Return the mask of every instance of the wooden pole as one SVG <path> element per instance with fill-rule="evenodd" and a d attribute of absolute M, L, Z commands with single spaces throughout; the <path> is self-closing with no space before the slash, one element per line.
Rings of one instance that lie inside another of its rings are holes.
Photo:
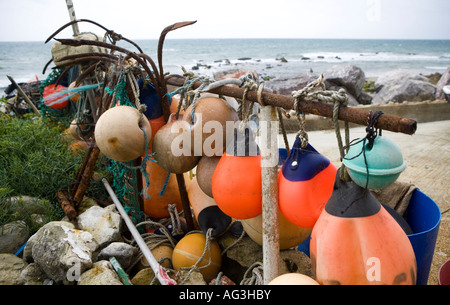
<path fill-rule="evenodd" d="M 261 119 L 260 123 L 261 129 L 261 142 L 259 146 L 261 151 L 262 185 L 262 208 L 263 230 L 262 234 L 263 238 L 263 262 L 264 284 L 268 284 L 272 280 L 279 275 L 280 269 L 279 264 L 280 250 L 279 241 L 278 212 L 278 126 L 278 120 L 276 108 L 272 106 L 263 106 L 261 109 Z"/>
<path fill-rule="evenodd" d="M 66 0 L 66 3 L 69 14 L 70 20 L 72 21 L 76 20 L 76 17 L 74 8 L 72 0 Z M 76 22 L 72 24 L 73 35 L 75 36 L 79 34 L 80 32 L 79 33 L 78 22 L 77 24 Z"/>
<path fill-rule="evenodd" d="M 11 76 L 7 75 L 8 78 L 12 84 L 16 87 L 19 94 L 24 98 L 27 103 L 32 109 L 35 113 L 41 116 L 42 115 L 40 112 L 21 88 L 15 81 Z"/>

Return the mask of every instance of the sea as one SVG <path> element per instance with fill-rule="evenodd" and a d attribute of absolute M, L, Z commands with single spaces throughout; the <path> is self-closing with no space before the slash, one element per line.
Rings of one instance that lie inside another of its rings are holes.
<path fill-rule="evenodd" d="M 182 74 L 182 67 L 199 75 L 213 76 L 216 71 L 235 69 L 252 70 L 267 79 L 286 78 L 310 71 L 320 74 L 335 65 L 344 63 L 356 65 L 362 69 L 367 77 L 375 77 L 392 70 L 405 69 L 425 75 L 444 72 L 450 65 L 450 40 L 379 40 L 357 39 L 167 39 L 164 44 L 163 53 L 163 65 L 165 73 Z M 54 42 L 32 41 L 34 42 L 0 42 L 0 96 L 10 83 L 6 75 L 12 76 L 18 83 L 45 79 L 54 67 L 52 62 L 44 72 L 44 68 L 51 58 L 51 47 Z M 134 40 L 156 63 L 158 40 Z M 121 40 L 118 44 L 130 51 L 138 51 L 136 47 Z"/>

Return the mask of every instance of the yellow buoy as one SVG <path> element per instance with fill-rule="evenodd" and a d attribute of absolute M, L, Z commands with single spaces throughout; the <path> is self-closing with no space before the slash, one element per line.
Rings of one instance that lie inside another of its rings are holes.
<path fill-rule="evenodd" d="M 305 275 L 298 273 L 287 273 L 274 278 L 271 282 L 270 280 L 269 285 L 319 285 L 319 283 L 313 279 Z"/>
<path fill-rule="evenodd" d="M 178 271 L 182 268 L 186 267 L 188 268 L 196 264 L 201 257 L 205 249 L 206 241 L 206 236 L 201 233 L 192 233 L 182 238 L 177 244 L 174 249 L 172 257 L 173 268 Z M 206 282 L 211 281 L 218 273 L 221 267 L 222 260 L 220 247 L 216 240 L 210 240 L 210 255 L 207 249 L 203 258 L 198 265 L 200 273 L 202 274 Z"/>
<path fill-rule="evenodd" d="M 173 248 L 169 246 L 165 245 L 160 245 L 151 250 L 151 252 L 154 257 L 160 264 L 162 266 L 165 268 L 169 268 L 171 267 L 170 262 L 172 260 Z M 137 267 L 138 271 L 139 270 L 150 267 L 149 263 L 145 257 L 142 257 Z"/>
<path fill-rule="evenodd" d="M 307 238 L 311 234 L 312 229 L 308 228 L 303 228 L 293 224 L 286 219 L 280 211 L 278 211 L 279 242 L 281 250 L 291 248 L 297 246 Z M 245 231 L 251 239 L 260 245 L 262 245 L 262 214 L 261 214 L 253 218 L 247 219 L 242 219 L 241 222 Z"/>

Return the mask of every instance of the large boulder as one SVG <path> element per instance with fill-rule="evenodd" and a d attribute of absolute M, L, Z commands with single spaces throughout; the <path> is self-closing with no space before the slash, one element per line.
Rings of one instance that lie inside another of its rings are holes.
<path fill-rule="evenodd" d="M 396 70 L 394 71 L 388 72 L 380 76 L 375 83 L 376 94 L 372 100 L 372 104 L 385 104 L 389 102 L 420 101 L 433 100 L 435 97 L 436 87 L 430 83 L 427 78 L 419 74 L 406 70 Z"/>
<path fill-rule="evenodd" d="M 292 91 L 296 91 L 302 89 L 311 82 L 317 80 L 319 76 L 313 73 L 302 73 L 289 77 L 279 77 L 265 82 L 265 89 L 271 89 L 275 93 L 281 95 L 291 96 Z"/>
<path fill-rule="evenodd" d="M 357 100 L 361 94 L 365 81 L 365 74 L 362 69 L 354 65 L 348 64 L 338 64 L 340 65 L 335 65 L 323 73 L 325 86 L 328 89 L 336 87 L 341 88 L 345 88 L 348 94 L 349 94 Z"/>
<path fill-rule="evenodd" d="M 21 248 L 21 246 L 25 244 L 29 237 L 29 231 L 27 226 L 24 221 L 14 221 L 1 226 L 0 227 L 0 253 L 14 253 Z"/>
<path fill-rule="evenodd" d="M 122 241 L 121 232 L 122 223 L 120 214 L 117 211 L 114 205 L 110 205 L 104 208 L 97 206 L 93 206 L 78 216 L 78 224 L 80 229 L 91 233 L 99 245 L 99 248 L 103 248 L 113 242 Z"/>
<path fill-rule="evenodd" d="M 24 283 L 20 276 L 22 271 L 28 264 L 20 258 L 12 254 L 8 253 L 2 253 L 0 256 L 0 285 L 21 285 Z"/>
<path fill-rule="evenodd" d="M 445 95 L 443 91 L 443 88 L 448 85 L 450 85 L 450 66 L 443 74 L 436 85 L 436 91 L 435 98 L 445 100 Z"/>
<path fill-rule="evenodd" d="M 113 242 L 103 249 L 99 254 L 97 258 L 99 260 L 108 260 L 112 257 L 115 257 L 119 263 L 122 267 L 122 268 L 126 269 L 131 266 L 132 262 L 133 262 L 134 256 L 137 252 L 139 250 L 135 247 L 123 242 Z"/>
<path fill-rule="evenodd" d="M 29 259 L 28 255 L 31 252 L 32 259 L 42 270 L 51 279 L 56 283 L 71 284 L 78 280 L 82 272 L 92 267 L 93 261 L 92 257 L 98 245 L 93 236 L 89 232 L 81 230 L 77 230 L 65 222 L 50 222 L 41 228 L 29 239 L 24 256 Z"/>
<path fill-rule="evenodd" d="M 82 273 L 77 284 L 78 285 L 123 285 L 119 277 L 113 268 L 110 262 L 105 260 L 101 260 L 93 264 L 92 268 Z"/>

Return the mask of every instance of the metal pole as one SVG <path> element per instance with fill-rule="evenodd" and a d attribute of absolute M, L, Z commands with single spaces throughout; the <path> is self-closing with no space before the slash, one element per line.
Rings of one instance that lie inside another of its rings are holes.
<path fill-rule="evenodd" d="M 72 21 L 76 20 L 76 17 L 74 8 L 72 0 L 66 0 L 66 3 L 68 10 L 70 18 L 71 22 Z M 73 25 L 72 23 L 72 28 L 74 36 L 78 35 L 79 33 L 78 23 L 74 23 Z"/>
<path fill-rule="evenodd" d="M 167 274 L 163 268 L 156 260 L 148 247 L 131 220 L 128 216 L 120 202 L 117 198 L 115 194 L 107 180 L 103 177 L 102 181 L 107 191 L 111 197 L 117 209 L 121 215 L 125 222 L 130 232 L 136 241 L 144 256 L 146 258 L 159 281 L 163 285 L 176 285 L 176 281 L 170 278 Z"/>
<path fill-rule="evenodd" d="M 261 141 L 260 145 L 261 155 L 262 177 L 262 193 L 263 243 L 263 258 L 264 284 L 268 284 L 272 280 L 279 275 L 280 270 L 279 263 L 280 252 L 279 239 L 278 216 L 278 143 L 278 121 L 276 108 L 272 106 L 263 106 L 261 109 L 261 120 L 260 124 L 261 130 Z"/>

